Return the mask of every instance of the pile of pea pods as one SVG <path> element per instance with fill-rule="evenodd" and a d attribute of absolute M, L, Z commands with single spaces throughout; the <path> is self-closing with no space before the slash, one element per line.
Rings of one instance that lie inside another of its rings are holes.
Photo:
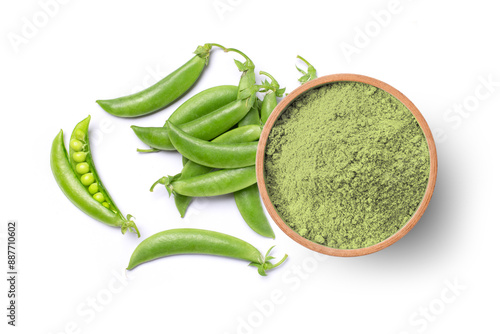
<path fill-rule="evenodd" d="M 243 62 L 234 59 L 241 76 L 238 86 L 224 85 L 207 89 L 191 97 L 174 111 L 162 127 L 146 127 L 132 126 L 133 131 L 142 142 L 148 145 L 149 149 L 137 149 L 141 152 L 178 151 L 182 156 L 184 168 L 178 175 L 162 177 L 152 185 L 151 191 L 160 183 L 172 195 L 180 215 L 184 217 L 193 197 L 215 196 L 233 193 L 236 204 L 243 219 L 252 230 L 264 237 L 275 239 L 275 235 L 263 209 L 256 181 L 255 163 L 257 147 L 263 125 L 277 105 L 277 98 L 282 97 L 285 91 L 270 73 L 259 72 L 270 79 L 257 84 L 254 64 L 248 56 L 239 50 L 212 43 L 197 47 L 193 58 L 152 86 L 134 94 L 109 100 L 96 100 L 106 112 L 119 117 L 138 117 L 147 115 L 166 107 L 183 95 L 194 85 L 209 63 L 211 51 L 215 46 L 226 52 L 233 52 L 245 58 Z M 65 195 L 81 210 L 91 217 L 106 224 L 121 228 L 122 233 L 132 231 L 140 237 L 140 233 L 131 215 L 124 216 L 113 201 L 98 175 L 91 155 L 88 133 L 90 116 L 77 125 L 71 136 L 69 154 L 64 146 L 62 129 L 53 141 L 51 153 L 51 167 L 56 181 Z M 229 235 L 213 231 L 189 228 L 167 230 L 153 235 L 139 244 L 132 255 L 127 269 L 131 270 L 142 263 L 162 257 L 178 254 L 207 254 L 229 257 L 249 261 L 251 265 L 257 267 L 259 274 L 265 276 L 267 271 L 277 267 L 286 260 L 287 254 L 277 264 L 270 263 L 274 258 L 269 255 L 273 247 L 264 255 L 249 243 Z M 307 72 L 297 68 L 303 75 L 299 80 L 302 84 L 317 77 L 315 68 L 299 55 L 298 57 L 308 65 Z M 256 96 L 259 92 L 264 94 L 262 100 Z"/>

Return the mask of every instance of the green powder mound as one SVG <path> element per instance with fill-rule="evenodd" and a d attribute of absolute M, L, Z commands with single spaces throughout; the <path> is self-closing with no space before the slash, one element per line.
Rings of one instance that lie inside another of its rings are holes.
<path fill-rule="evenodd" d="M 429 149 L 423 132 L 412 113 L 398 100 L 387 92 L 367 84 L 352 82 L 339 82 L 320 87 L 305 93 L 286 108 L 271 131 L 266 148 L 265 169 L 267 188 L 271 201 L 284 222 L 302 236 L 316 243 L 338 249 L 353 249 L 367 247 L 383 241 L 395 233 L 407 223 L 421 203 L 428 183 L 430 168 Z"/>

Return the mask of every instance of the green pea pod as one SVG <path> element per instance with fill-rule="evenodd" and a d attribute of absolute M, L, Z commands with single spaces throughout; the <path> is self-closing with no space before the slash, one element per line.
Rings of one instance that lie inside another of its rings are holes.
<path fill-rule="evenodd" d="M 82 211 L 91 217 L 99 221 L 108 225 L 121 228 L 122 234 L 128 230 L 134 232 L 140 237 L 140 234 L 130 214 L 125 218 L 119 210 L 102 183 L 96 171 L 90 149 L 88 133 L 88 128 L 90 120 L 90 116 L 75 126 L 70 141 L 70 150 L 69 157 L 64 144 L 62 129 L 52 143 L 52 147 L 50 155 L 50 162 L 52 171 L 55 179 L 61 189 L 70 201 Z"/>
<path fill-rule="evenodd" d="M 271 91 L 265 95 L 263 101 L 261 112 L 261 120 L 263 124 L 265 124 L 273 110 L 276 108 L 277 104 L 277 99 L 275 91 Z"/>
<path fill-rule="evenodd" d="M 222 143 L 226 144 L 251 142 L 259 140 L 263 128 L 259 125 L 246 125 L 242 126 L 233 129 L 219 136 L 212 140 L 213 143 Z"/>
<path fill-rule="evenodd" d="M 136 117 L 146 115 L 154 112 L 167 106 L 176 100 L 186 92 L 197 80 L 208 63 L 210 52 L 212 45 L 206 44 L 197 48 L 195 52 L 195 56 L 186 63 L 163 79 L 145 90 L 130 95 L 109 100 L 97 100 L 96 102 L 107 112 L 113 115 L 121 117 Z"/>
<path fill-rule="evenodd" d="M 169 121 L 176 125 L 187 123 L 218 109 L 236 100 L 238 92 L 238 87 L 231 85 L 222 85 L 207 89 L 197 94 L 190 98 L 175 110 L 169 118 L 168 121 Z"/>
<path fill-rule="evenodd" d="M 274 239 L 275 235 L 271 226 L 264 212 L 260 198 L 260 194 L 258 190 L 258 186 L 255 184 L 234 193 L 235 202 L 241 215 L 249 227 L 253 229 L 257 233 L 265 237 L 268 237 Z M 260 124 L 260 120 L 257 113 L 257 118 L 252 120 L 253 124 Z M 263 106 L 262 105 L 264 111 L 264 104 Z"/>
<path fill-rule="evenodd" d="M 215 168 L 237 168 L 255 165 L 256 154 L 258 142 L 225 144 L 221 143 L 212 143 L 189 135 L 174 125 L 170 123 L 168 125 L 170 139 L 177 151 L 190 160 L 205 166 Z"/>
<path fill-rule="evenodd" d="M 250 110 L 247 114 L 238 124 L 238 126 L 255 125 L 260 125 L 260 107 L 262 104 L 261 102 L 257 97 L 254 104 Z"/>
<path fill-rule="evenodd" d="M 249 125 L 247 126 L 240 127 L 229 131 L 212 140 L 215 143 L 228 143 L 251 142 L 259 139 L 262 129 L 260 126 L 254 125 Z M 183 164 L 184 164 L 180 179 L 185 179 L 208 173 L 212 170 L 212 168 L 200 165 L 190 160 L 183 156 Z M 184 217 L 188 207 L 193 198 L 191 197 L 178 194 L 174 194 L 174 198 L 176 206 L 181 216 Z"/>
<path fill-rule="evenodd" d="M 193 177 L 186 179 L 180 179 L 181 174 L 163 177 L 154 183 L 150 190 L 151 192 L 157 184 L 161 184 L 165 186 L 170 195 L 174 193 L 192 197 L 204 197 L 217 196 L 232 193 L 250 186 L 256 183 L 256 172 L 254 166 L 235 169 L 224 169 Z"/>
<path fill-rule="evenodd" d="M 174 111 L 168 120 L 177 125 L 183 124 L 195 120 L 212 112 L 236 100 L 238 91 L 238 87 L 229 85 L 224 85 L 207 89 L 190 98 Z M 133 126 L 132 128 L 137 130 L 138 138 L 146 140 L 149 143 L 162 140 L 162 138 L 158 138 L 158 139 L 151 137 L 160 134 L 152 128 L 142 128 Z M 151 147 L 150 149 L 138 149 L 137 151 L 144 153 L 156 152 L 160 149 Z M 170 147 L 167 142 L 166 147 Z"/>
<path fill-rule="evenodd" d="M 189 134 L 197 138 L 208 140 L 212 139 L 225 132 L 239 122 L 248 112 L 251 107 L 249 99 L 244 100 L 237 100 L 226 105 L 210 113 L 192 121 L 179 125 L 180 129 Z M 155 149 L 162 150 L 176 150 L 172 144 L 169 137 L 169 132 L 167 127 L 145 127 L 131 126 L 138 138 L 147 145 Z"/>
<path fill-rule="evenodd" d="M 260 199 L 260 196 L 257 184 L 251 186 L 234 193 L 234 198 L 240 213 L 249 227 L 262 236 L 274 239 L 275 235 L 264 212 Z"/>
<path fill-rule="evenodd" d="M 269 260 L 275 259 L 269 255 L 274 246 L 264 255 L 263 255 L 252 245 L 238 238 L 225 234 L 213 231 L 197 229 L 173 229 L 160 232 L 146 239 L 138 245 L 131 256 L 127 270 L 131 270 L 141 264 L 153 260 L 164 257 L 181 254 L 199 254 L 212 255 L 232 258 L 249 261 L 251 266 L 257 267 L 259 275 L 266 276 L 266 272 L 281 265 L 287 258 L 286 254 L 278 263 L 272 264 Z"/>
<path fill-rule="evenodd" d="M 261 110 L 261 120 L 262 124 L 265 124 L 270 115 L 277 105 L 277 97 L 282 97 L 285 92 L 286 88 L 280 88 L 280 86 L 276 79 L 267 72 L 261 71 L 260 74 L 265 75 L 271 79 L 271 82 L 266 80 L 261 86 L 266 94 L 264 97 Z"/>

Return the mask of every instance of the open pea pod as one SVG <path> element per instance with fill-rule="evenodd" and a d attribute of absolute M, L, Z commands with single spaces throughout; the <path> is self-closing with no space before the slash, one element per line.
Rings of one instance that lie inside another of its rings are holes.
<path fill-rule="evenodd" d="M 52 146 L 50 157 L 51 168 L 55 179 L 61 189 L 66 196 L 72 203 L 89 216 L 105 224 L 116 227 L 120 227 L 123 234 L 128 230 L 134 232 L 140 237 L 140 234 L 136 225 L 132 219 L 131 215 L 124 216 L 120 211 L 110 196 L 100 179 L 96 170 L 91 154 L 89 142 L 88 131 L 90 116 L 77 124 L 71 136 L 69 154 L 64 145 L 63 131 L 61 130 L 54 140 Z"/>

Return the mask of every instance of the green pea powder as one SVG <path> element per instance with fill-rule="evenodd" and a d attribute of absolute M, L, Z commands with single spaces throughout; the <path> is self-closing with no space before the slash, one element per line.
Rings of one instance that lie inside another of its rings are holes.
<path fill-rule="evenodd" d="M 300 235 L 316 243 L 338 249 L 353 249 L 367 247 L 383 241 L 394 234 L 408 222 L 422 201 L 429 180 L 430 164 L 429 150 L 424 133 L 412 113 L 397 99 L 383 90 L 370 85 L 356 82 L 336 82 L 306 92 L 289 105 L 283 112 L 270 132 L 265 154 L 265 175 L 268 194 L 282 220 Z"/>

